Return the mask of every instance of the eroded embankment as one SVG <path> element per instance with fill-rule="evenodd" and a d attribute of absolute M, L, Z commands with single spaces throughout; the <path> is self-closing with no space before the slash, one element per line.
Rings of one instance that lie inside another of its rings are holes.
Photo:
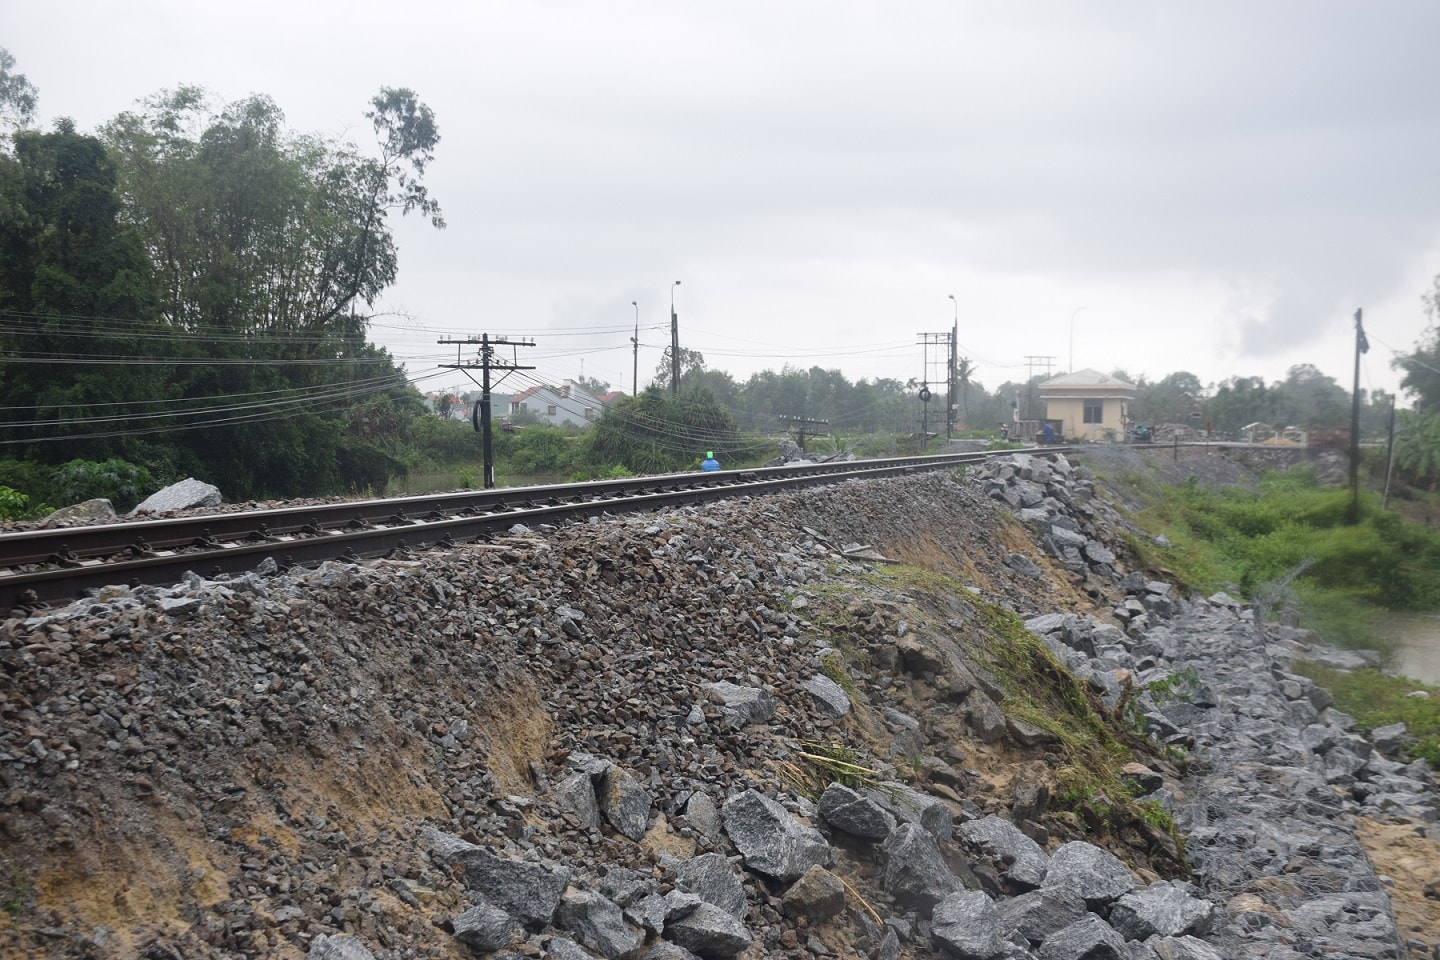
<path fill-rule="evenodd" d="M 0 637 L 0 824 L 5 843 L 6 956 L 296 956 L 365 949 L 377 956 L 460 956 L 492 949 L 558 955 L 763 956 L 963 954 L 951 914 L 973 912 L 988 925 L 977 955 L 1081 956 L 1086 937 L 1152 940 L 1150 955 L 1224 941 L 1231 892 L 1172 885 L 1185 869 L 1166 828 L 1165 802 L 1188 796 L 1176 760 L 1148 754 L 1132 720 L 1160 707 L 1124 681 L 1168 666 L 1136 644 L 1186 606 L 1153 580 L 1129 576 L 1108 532 L 1115 518 L 1065 464 L 1018 464 L 989 483 L 1028 523 L 1004 517 L 976 480 L 937 476 L 846 485 L 761 500 L 512 535 L 418 559 L 159 590 L 120 590 L 45 616 L 6 622 Z M 1181 903 L 1187 916 L 1175 929 L 1118 918 L 1147 911 L 1145 895 Z M 1040 640 L 1018 620 L 1059 611 L 1097 618 Z M 1101 639 L 1072 677 L 1055 659 Z M 1074 890 L 1107 883 L 1075 911 Z M 1157 790 L 1149 807 L 1129 802 L 1136 789 Z M 1126 862 L 1123 880 L 1101 854 Z"/>

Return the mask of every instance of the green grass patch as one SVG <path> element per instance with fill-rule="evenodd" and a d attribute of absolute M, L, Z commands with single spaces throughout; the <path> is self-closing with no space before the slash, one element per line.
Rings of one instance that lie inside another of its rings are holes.
<path fill-rule="evenodd" d="M 1434 765 L 1440 766 L 1440 687 L 1424 684 L 1410 678 L 1389 676 L 1374 670 L 1341 671 L 1299 661 L 1294 668 L 1296 672 L 1309 678 L 1332 694 L 1336 707 L 1352 716 L 1361 724 L 1371 728 L 1403 721 L 1416 742 L 1410 753 L 1416 757 L 1422 757 Z M 1418 690 L 1429 695 L 1422 697 L 1410 696 Z"/>
<path fill-rule="evenodd" d="M 1164 755 L 1163 748 L 1138 736 L 1117 713 L 1109 710 L 1067 670 L 1040 638 L 1029 632 L 1017 615 L 976 595 L 957 580 L 935 570 L 898 563 L 866 576 L 889 589 L 901 589 L 922 609 L 938 612 L 940 619 L 952 619 L 959 605 L 968 608 L 966 618 L 978 628 L 968 652 L 1003 692 L 999 707 L 1007 716 L 1051 733 L 1059 742 L 1063 760 L 1056 771 L 1057 789 L 1052 796 L 1059 807 L 1076 812 L 1091 829 L 1103 833 L 1134 819 L 1153 824 L 1158 817 L 1173 840 L 1183 864 L 1183 843 L 1164 811 L 1143 810 L 1136 804 L 1130 783 L 1122 774 L 1124 764 L 1152 755 Z"/>

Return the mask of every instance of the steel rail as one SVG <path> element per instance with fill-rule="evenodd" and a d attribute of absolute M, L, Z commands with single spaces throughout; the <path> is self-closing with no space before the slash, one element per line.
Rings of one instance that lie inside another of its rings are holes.
<path fill-rule="evenodd" d="M 510 488 L 302 505 L 156 519 L 144 519 L 44 530 L 0 534 L 0 568 L 13 569 L 31 565 L 71 565 L 91 559 L 138 555 L 153 551 L 211 547 L 240 540 L 263 540 L 275 536 L 317 534 L 343 528 L 404 524 L 469 512 L 492 512 L 522 505 L 646 493 L 681 486 L 734 484 L 739 470 L 711 473 L 672 474 L 583 483 Z M 785 476 L 830 475 L 844 472 L 857 461 L 822 464 L 812 463 L 743 471 L 748 474 Z M 868 464 L 946 465 L 964 462 L 974 454 L 947 454 L 862 461 Z"/>
<path fill-rule="evenodd" d="M 210 578 L 253 571 L 270 557 L 280 569 L 335 560 L 355 561 L 484 539 L 519 524 L 565 523 L 608 514 L 649 511 L 731 497 L 757 495 L 855 478 L 886 477 L 983 461 L 987 453 L 922 456 L 640 478 L 293 507 L 110 524 L 0 535 L 0 564 L 9 564 L 9 571 L 0 570 L 0 601 L 26 610 L 83 596 L 86 591 L 117 584 L 174 584 L 191 571 Z"/>

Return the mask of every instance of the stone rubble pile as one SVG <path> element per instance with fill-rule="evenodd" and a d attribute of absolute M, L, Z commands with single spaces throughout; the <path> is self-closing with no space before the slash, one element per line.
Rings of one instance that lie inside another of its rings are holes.
<path fill-rule="evenodd" d="M 1289 667 L 1305 638 L 1255 625 L 1248 609 L 1224 597 L 1180 599 L 1164 584 L 1129 573 L 1106 543 L 1107 510 L 1085 472 L 1063 459 L 1012 456 L 967 481 L 942 475 L 837 485 L 783 496 L 541 530 L 516 529 L 494 542 L 398 561 L 105 592 L 78 605 L 7 621 L 0 630 L 0 834 L 61 885 L 106 907 L 68 915 L 57 905 L 0 935 L 0 949 L 43 943 L 49 956 L 303 956 L 328 958 L 541 957 L 643 960 L 828 956 L 1173 960 L 1252 956 L 1403 956 L 1384 892 L 1342 815 L 1362 811 L 1434 819 L 1434 790 L 1423 764 L 1402 764 L 1403 730 L 1363 734 Z M 1184 778 L 1160 761 L 1132 772 L 1148 798 L 1183 824 L 1195 876 L 1166 878 L 1163 830 L 1122 849 L 1054 811 L 1043 783 L 976 768 L 993 755 L 1042 766 L 1056 743 L 1047 732 L 1005 716 L 1003 693 L 959 641 L 978 621 L 965 595 L 928 621 L 907 597 L 861 577 L 874 569 L 841 545 L 870 543 L 889 556 L 920 542 L 968 559 L 977 593 L 1028 615 L 1027 625 L 1099 699 L 1193 759 Z M 1037 579 L 1057 576 L 1050 559 L 1101 598 L 1103 620 L 1036 608 Z M 808 794 L 786 773 L 827 744 L 877 777 L 832 777 Z M 989 500 L 1001 500 L 1037 531 L 1037 553 L 1006 547 Z M 100 850 L 125 848 L 135 863 L 106 863 Z M 826 599 L 840 590 L 843 623 Z"/>

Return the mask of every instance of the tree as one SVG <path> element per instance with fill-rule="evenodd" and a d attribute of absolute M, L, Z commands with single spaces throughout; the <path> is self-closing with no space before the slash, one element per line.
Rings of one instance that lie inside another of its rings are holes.
<path fill-rule="evenodd" d="M 117 152 L 131 217 L 141 229 L 167 286 L 166 314 L 172 323 L 192 331 L 212 327 L 235 333 L 328 335 L 341 340 L 363 340 L 363 319 L 358 316 L 397 276 L 398 262 L 392 236 L 384 224 L 389 211 L 422 212 L 438 228 L 445 226 L 438 207 L 421 182 L 439 138 L 432 113 L 407 90 L 384 89 L 366 113 L 378 136 L 379 159 L 363 157 L 350 144 L 333 144 L 286 132 L 283 113 L 268 97 L 253 96 L 212 113 L 201 89 L 185 87 L 150 98 L 139 113 L 124 113 L 105 128 L 106 139 Z"/>
<path fill-rule="evenodd" d="M 7 137 L 29 125 L 33 118 L 38 100 L 38 91 L 24 75 L 12 72 L 17 62 L 7 49 L 0 47 L 0 138 Z"/>
<path fill-rule="evenodd" d="M 0 374 L 0 405 L 9 409 L 0 430 L 1 450 L 17 452 L 23 447 L 32 459 L 52 464 L 78 458 L 97 460 L 136 454 L 136 441 L 120 436 L 131 417 L 144 417 L 147 403 L 171 397 L 169 371 L 163 364 L 167 342 L 154 318 L 159 297 L 137 232 L 121 220 L 115 167 L 100 140 L 75 132 L 72 122 L 61 120 L 53 133 L 22 131 L 14 135 L 14 156 L 0 155 L 0 341 L 8 360 Z"/>
<path fill-rule="evenodd" d="M 1417 409 L 1426 410 L 1440 406 L 1440 328 L 1433 326 L 1428 328 L 1412 352 L 1398 357 L 1391 363 L 1394 367 L 1404 371 L 1400 384 L 1402 389 L 1408 391 L 1416 397 Z M 1435 318 L 1435 293 L 1427 301 Z M 1440 278 L 1437 278 L 1437 291 L 1440 291 Z"/>
<path fill-rule="evenodd" d="M 969 396 L 971 384 L 971 375 L 974 369 L 973 362 L 968 358 L 962 357 L 957 360 L 955 375 L 959 385 L 962 408 L 962 417 L 967 426 L 970 425 L 969 402 Z"/>
<path fill-rule="evenodd" d="M 1415 482 L 1427 482 L 1432 492 L 1440 479 L 1440 412 L 1431 410 L 1417 413 L 1405 413 L 1401 415 L 1395 441 L 1395 455 L 1397 466 L 1409 473 Z"/>
<path fill-rule="evenodd" d="M 743 449 L 731 415 L 706 389 L 691 387 L 674 396 L 653 384 L 637 397 L 621 398 L 606 408 L 589 433 L 590 446 L 588 456 L 593 472 L 601 473 L 619 464 L 635 474 L 652 474 L 690 469 L 711 449 L 723 465 Z"/>
<path fill-rule="evenodd" d="M 186 87 L 154 98 L 104 127 L 105 143 L 63 126 L 54 134 L 18 133 L 14 157 L 0 156 L 0 311 L 26 310 L 24 335 L 31 350 L 72 361 L 80 350 L 112 364 L 93 370 L 75 364 L 46 370 L 9 363 L 0 384 L 17 405 L 39 405 L 32 433 L 74 434 L 87 459 L 101 459 L 114 445 L 163 468 L 151 473 L 201 472 L 234 498 L 377 489 L 403 469 L 407 426 L 424 413 L 420 399 L 388 354 L 365 342 L 366 310 L 397 275 L 399 259 L 385 220 L 390 212 L 420 212 L 439 228 L 444 222 L 422 179 L 439 138 L 433 115 L 409 90 L 382 89 L 365 114 L 377 133 L 377 156 L 365 157 L 354 147 L 290 133 L 276 104 L 260 95 L 211 111 L 202 90 Z M 109 439 L 81 420 L 107 402 L 106 413 L 135 415 Z M 50 456 L 80 456 L 61 444 Z M 146 401 L 185 401 L 162 408 Z"/>
<path fill-rule="evenodd" d="M 1129 416 L 1134 421 L 1142 423 L 1173 423 L 1188 422 L 1191 412 L 1197 411 L 1205 388 L 1198 377 L 1191 373 L 1180 371 L 1166 376 L 1157 382 L 1149 383 L 1142 377 L 1136 384 L 1136 396 L 1129 409 Z"/>
<path fill-rule="evenodd" d="M 1352 400 L 1349 391 L 1339 385 L 1336 380 L 1309 364 L 1298 364 L 1289 368 L 1285 382 L 1275 385 L 1277 418 L 1283 421 L 1283 425 L 1293 425 L 1303 427 L 1340 427 L 1349 425 Z"/>
<path fill-rule="evenodd" d="M 680 388 L 684 389 L 693 375 L 705 370 L 705 360 L 701 352 L 682 347 L 679 350 L 680 372 Z M 666 391 L 670 390 L 672 376 L 671 349 L 668 344 L 663 351 L 661 360 L 652 379 L 652 385 Z"/>
<path fill-rule="evenodd" d="M 1203 415 L 1219 434 L 1232 436 L 1238 435 L 1244 427 L 1256 422 L 1274 424 L 1276 419 L 1275 398 L 1261 377 L 1232 377 L 1219 384 L 1211 397 L 1207 399 L 1203 407 Z"/>

